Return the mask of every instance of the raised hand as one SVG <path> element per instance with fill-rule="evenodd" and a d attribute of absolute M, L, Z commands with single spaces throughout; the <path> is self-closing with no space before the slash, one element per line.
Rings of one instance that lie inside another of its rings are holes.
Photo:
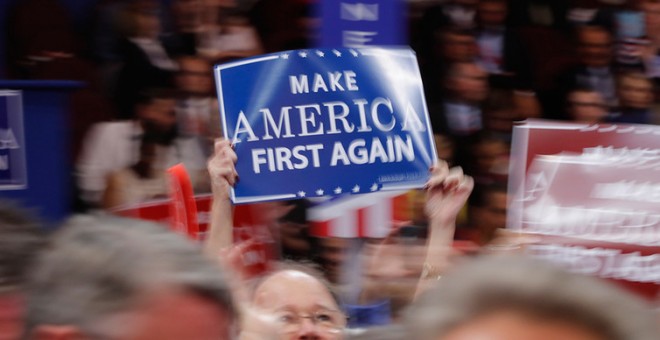
<path fill-rule="evenodd" d="M 229 140 L 219 139 L 215 141 L 214 150 L 214 154 L 207 163 L 207 168 L 209 172 L 215 199 L 227 199 L 229 195 L 229 188 L 235 184 L 238 179 L 238 175 L 235 168 L 237 157 Z"/>
<path fill-rule="evenodd" d="M 443 161 L 439 161 L 439 163 L 431 168 L 431 176 L 426 185 L 427 190 L 426 213 L 433 226 L 434 221 L 439 222 L 444 225 L 454 222 L 458 214 L 466 202 L 474 186 L 474 181 L 470 176 L 464 175 L 461 167 L 448 168 L 447 163 Z"/>

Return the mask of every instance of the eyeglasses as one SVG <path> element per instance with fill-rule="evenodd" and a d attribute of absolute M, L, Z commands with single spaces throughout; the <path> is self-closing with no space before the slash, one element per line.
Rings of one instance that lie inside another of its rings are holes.
<path fill-rule="evenodd" d="M 308 319 L 315 325 L 324 331 L 333 331 L 344 328 L 346 324 L 347 318 L 344 314 L 339 311 L 333 310 L 320 310 L 311 314 L 305 315 L 296 313 L 289 311 L 283 311 L 277 314 L 277 320 L 282 326 L 283 331 L 286 333 L 292 333 L 298 330 L 302 324 L 304 319 Z"/>

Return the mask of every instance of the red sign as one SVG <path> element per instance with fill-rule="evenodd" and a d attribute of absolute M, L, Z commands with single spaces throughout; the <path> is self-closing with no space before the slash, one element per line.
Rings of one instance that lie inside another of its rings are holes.
<path fill-rule="evenodd" d="M 539 241 L 527 248 L 529 253 L 561 265 L 570 270 L 599 276 L 620 282 L 649 297 L 655 297 L 660 291 L 660 203 L 660 127 L 640 125 L 587 125 L 532 120 L 514 128 L 509 189 L 510 197 L 507 227 L 523 233 L 540 236 Z"/>

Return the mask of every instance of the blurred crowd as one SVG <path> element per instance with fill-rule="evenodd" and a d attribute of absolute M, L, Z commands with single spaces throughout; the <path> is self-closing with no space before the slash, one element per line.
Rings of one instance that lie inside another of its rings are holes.
<path fill-rule="evenodd" d="M 235 261 L 247 245 L 232 246 L 224 225 L 231 222 L 231 208 L 220 207 L 224 220 L 212 220 L 204 257 L 196 245 L 149 223 L 106 217 L 77 217 L 53 235 L 44 235 L 23 214 L 0 210 L 0 339 L 193 339 L 230 339 L 240 333 L 242 339 L 480 339 L 487 333 L 490 339 L 656 339 L 659 332 L 650 325 L 659 318 L 641 301 L 606 284 L 523 259 L 480 259 L 473 263 L 465 258 L 509 250 L 516 240 L 506 233 L 508 161 L 514 123 L 534 117 L 593 124 L 610 122 L 656 124 L 660 74 L 660 0 L 409 0 L 407 18 L 410 45 L 417 53 L 438 154 L 445 168 L 434 170 L 428 191 L 410 192 L 410 221 L 397 227 L 386 239 L 314 238 L 308 234 L 307 201 L 266 204 L 260 208 L 278 246 L 278 257 L 289 261 L 262 278 L 244 277 Z M 313 47 L 321 23 L 314 8 L 318 0 L 97 0 L 84 30 L 75 25 L 67 7 L 56 0 L 19 0 L 7 12 L 7 72 L 12 79 L 74 79 L 86 85 L 71 95 L 71 161 L 75 166 L 76 211 L 83 212 L 114 209 L 168 196 L 167 167 L 182 162 L 187 166 L 195 193 L 213 193 L 215 200 L 228 205 L 226 190 L 235 180 L 227 145 L 215 143 L 222 133 L 211 65 L 264 53 Z M 350 331 L 345 329 L 376 325 L 386 328 Z M 441 208 L 431 197 L 450 204 Z"/>

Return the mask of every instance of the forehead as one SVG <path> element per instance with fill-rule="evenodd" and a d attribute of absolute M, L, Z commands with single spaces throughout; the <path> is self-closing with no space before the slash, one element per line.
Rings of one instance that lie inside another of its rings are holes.
<path fill-rule="evenodd" d="M 302 272 L 291 270 L 286 270 L 272 275 L 263 282 L 255 291 L 253 301 L 256 306 L 270 310 L 275 310 L 284 308 L 288 308 L 298 310 L 307 310 L 320 307 L 328 309 L 339 309 L 328 289 L 318 280 L 312 276 Z"/>

